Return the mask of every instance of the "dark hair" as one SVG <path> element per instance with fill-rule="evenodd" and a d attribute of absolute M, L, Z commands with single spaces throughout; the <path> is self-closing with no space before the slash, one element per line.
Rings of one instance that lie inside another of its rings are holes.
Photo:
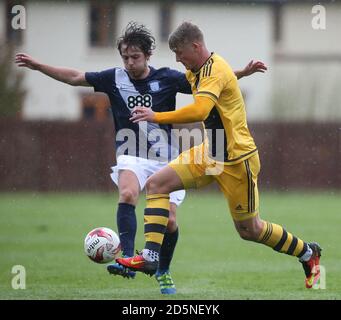
<path fill-rule="evenodd" d="M 117 47 L 121 55 L 121 48 L 123 43 L 129 47 L 138 47 L 146 56 L 150 56 L 155 48 L 155 39 L 151 33 L 151 31 L 147 29 L 144 25 L 133 22 L 129 22 L 123 34 L 117 41 Z"/>
<path fill-rule="evenodd" d="M 173 33 L 169 36 L 169 41 L 168 39 L 170 49 L 173 50 L 180 46 L 181 46 L 190 42 L 200 41 L 200 42 L 204 41 L 203 33 L 202 32 L 197 25 L 187 21 L 186 21 L 179 25 Z"/>

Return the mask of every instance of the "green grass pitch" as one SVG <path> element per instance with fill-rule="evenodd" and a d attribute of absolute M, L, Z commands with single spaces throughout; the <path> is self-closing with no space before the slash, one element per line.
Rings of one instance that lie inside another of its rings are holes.
<path fill-rule="evenodd" d="M 289 231 L 307 241 L 318 241 L 323 248 L 321 263 L 326 273 L 325 289 L 311 290 L 304 289 L 304 277 L 302 268 L 296 258 L 277 253 L 267 247 L 241 240 L 234 229 L 224 198 L 219 193 L 189 192 L 185 201 L 178 211 L 178 221 L 180 228 L 180 237 L 171 270 L 178 292 L 175 296 L 165 297 L 160 294 L 156 280 L 140 273 L 134 281 L 108 275 L 105 265 L 95 264 L 86 257 L 83 251 L 83 241 L 86 233 L 95 227 L 106 226 L 116 230 L 116 219 L 114 213 L 116 209 L 117 194 L 42 194 L 24 193 L 0 194 L 0 299 L 122 299 L 126 300 L 151 299 L 341 299 L 341 196 L 340 192 L 306 193 L 275 193 L 261 192 L 261 209 L 262 218 L 282 225 Z M 26 289 L 13 289 L 11 284 L 14 277 L 12 267 L 16 265 L 23 265 L 26 271 Z M 137 209 L 138 221 L 137 249 L 141 249 L 143 244 L 143 218 L 144 198 L 142 195 Z"/>

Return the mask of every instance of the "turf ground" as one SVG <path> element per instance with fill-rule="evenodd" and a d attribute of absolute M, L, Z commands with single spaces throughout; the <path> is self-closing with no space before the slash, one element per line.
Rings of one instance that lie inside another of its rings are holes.
<path fill-rule="evenodd" d="M 104 266 L 93 263 L 83 254 L 83 239 L 89 230 L 98 226 L 106 226 L 116 229 L 114 214 L 117 199 L 115 194 L 0 194 L 0 299 L 196 299 L 341 299 L 341 193 L 261 193 L 261 210 L 263 219 L 282 224 L 287 230 L 308 241 L 317 240 L 323 248 L 322 264 L 326 272 L 326 290 L 305 290 L 303 272 L 296 258 L 277 253 L 267 247 L 241 240 L 235 231 L 224 200 L 219 194 L 190 192 L 184 203 L 178 211 L 178 220 L 180 227 L 180 236 L 172 267 L 172 273 L 179 294 L 169 297 L 160 296 L 156 280 L 139 273 L 134 281 L 108 275 Z M 15 274 L 11 273 L 13 265 L 23 265 L 26 270 L 26 290 L 14 290 L 10 285 Z M 143 243 L 142 215 L 144 203 L 143 196 L 137 209 L 139 230 L 137 237 L 137 248 L 141 248 Z"/>

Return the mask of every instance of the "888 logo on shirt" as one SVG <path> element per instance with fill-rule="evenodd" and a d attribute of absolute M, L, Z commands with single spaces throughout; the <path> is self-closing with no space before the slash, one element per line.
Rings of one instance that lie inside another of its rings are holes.
<path fill-rule="evenodd" d="M 129 108 L 129 109 L 133 109 L 136 107 L 148 107 L 148 108 L 152 107 L 152 96 L 149 94 L 144 94 L 146 95 L 129 96 L 127 100 L 127 104 Z"/>

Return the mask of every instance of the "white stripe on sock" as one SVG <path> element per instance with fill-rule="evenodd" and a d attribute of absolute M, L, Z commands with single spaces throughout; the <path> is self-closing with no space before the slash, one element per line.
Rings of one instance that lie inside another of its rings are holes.
<path fill-rule="evenodd" d="M 304 254 L 300 259 L 300 261 L 305 261 L 305 262 L 310 260 L 311 257 L 313 252 L 311 248 L 310 248 L 308 244 L 308 248 L 307 250 Z"/>

